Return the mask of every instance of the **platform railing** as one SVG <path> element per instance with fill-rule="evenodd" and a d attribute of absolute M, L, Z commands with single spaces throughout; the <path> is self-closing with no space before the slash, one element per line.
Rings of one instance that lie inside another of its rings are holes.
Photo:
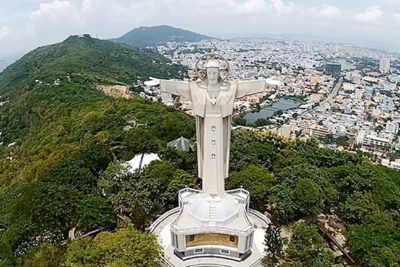
<path fill-rule="evenodd" d="M 267 216 L 260 212 L 256 210 L 252 209 L 251 210 L 250 208 L 249 213 L 255 216 L 259 219 L 263 221 L 266 225 L 268 225 L 272 223 L 270 219 Z"/>
<path fill-rule="evenodd" d="M 204 232 L 205 229 L 209 232 L 226 234 L 235 235 L 248 235 L 254 231 L 254 227 L 250 226 L 243 230 L 237 230 L 230 228 L 222 226 L 216 226 L 212 227 L 208 226 L 204 227 L 203 226 L 199 227 L 186 228 L 183 230 L 176 227 L 176 225 L 172 224 L 170 226 L 172 231 L 177 234 L 186 234 L 184 235 L 196 234 Z"/>
<path fill-rule="evenodd" d="M 179 212 L 180 208 L 178 207 L 175 208 L 170 210 L 166 212 L 159 217 L 158 217 L 156 221 L 154 221 L 148 229 L 149 233 L 153 233 L 155 229 L 159 226 L 160 223 L 170 216 Z"/>
<path fill-rule="evenodd" d="M 237 188 L 239 189 L 235 189 L 226 191 L 227 194 L 236 195 L 239 193 L 242 193 L 246 195 L 245 199 L 244 200 L 244 201 L 246 205 L 246 211 L 250 210 L 249 209 L 250 198 L 250 194 L 249 191 L 246 190 L 242 188 Z"/>
<path fill-rule="evenodd" d="M 186 187 L 188 188 L 181 189 L 178 194 L 179 202 L 178 200 L 179 204 L 179 207 L 182 207 L 183 205 L 183 201 L 182 194 L 187 193 L 187 192 L 193 194 L 198 194 L 202 192 L 199 190 L 194 189 L 190 188 Z"/>

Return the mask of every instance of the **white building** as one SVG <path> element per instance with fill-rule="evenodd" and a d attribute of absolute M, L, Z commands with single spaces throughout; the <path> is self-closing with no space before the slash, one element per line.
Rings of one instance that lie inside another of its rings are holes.
<path fill-rule="evenodd" d="M 386 127 L 385 131 L 388 133 L 395 134 L 395 136 L 398 132 L 399 130 L 399 124 L 398 122 L 388 121 L 386 125 Z"/>
<path fill-rule="evenodd" d="M 364 146 L 372 147 L 376 148 L 387 149 L 391 147 L 391 141 L 387 138 L 378 137 L 378 136 L 370 134 L 371 135 L 367 135 L 364 139 Z"/>
<path fill-rule="evenodd" d="M 379 69 L 382 73 L 386 73 L 390 72 L 390 59 L 386 58 L 381 58 L 383 59 L 380 59 Z"/>

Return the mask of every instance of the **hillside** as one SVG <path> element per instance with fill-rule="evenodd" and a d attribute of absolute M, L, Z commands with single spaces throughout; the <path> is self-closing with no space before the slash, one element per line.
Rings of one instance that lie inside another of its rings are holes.
<path fill-rule="evenodd" d="M 165 149 L 166 143 L 182 135 L 191 138 L 194 134 L 194 123 L 188 115 L 156 103 L 147 102 L 134 95 L 127 99 L 114 99 L 97 90 L 98 85 L 124 85 L 129 87 L 138 79 L 145 79 L 150 76 L 169 78 L 181 78 L 187 72 L 184 67 L 174 64 L 159 54 L 135 49 L 123 44 L 94 39 L 89 36 L 71 36 L 61 43 L 39 48 L 27 54 L 0 74 L 0 92 L 2 104 L 0 108 L 0 207 L 0 266 L 14 266 L 19 263 L 28 266 L 43 266 L 42 263 L 27 263 L 15 262 L 19 257 L 43 242 L 57 244 L 66 238 L 71 227 L 77 226 L 84 231 L 98 227 L 115 225 L 115 215 L 110 199 L 102 197 L 96 186 L 100 176 L 111 162 L 127 161 L 140 152 L 158 152 Z M 128 233 L 130 237 L 136 233 Z M 144 240 L 148 237 L 138 237 Z"/>
<path fill-rule="evenodd" d="M 0 187 L 14 180 L 29 180 L 31 175 L 26 175 L 26 167 L 35 168 L 35 157 L 40 158 L 41 164 L 46 164 L 48 156 L 57 152 L 49 150 L 48 146 L 57 144 L 60 149 L 57 161 L 53 159 L 54 164 L 69 154 L 61 149 L 65 144 L 70 151 L 73 142 L 71 135 L 76 134 L 75 139 L 86 132 L 77 133 L 85 129 L 72 129 L 74 121 L 84 123 L 89 120 L 93 122 L 97 120 L 96 114 L 92 114 L 93 118 L 83 116 L 88 113 L 104 112 L 107 108 L 109 113 L 122 112 L 118 110 L 112 110 L 112 105 L 126 105 L 124 113 L 134 113 L 133 105 L 144 105 L 141 100 L 137 98 L 127 103 L 118 101 L 114 102 L 94 88 L 98 84 L 125 84 L 130 85 L 139 78 L 144 79 L 149 76 L 166 77 L 181 77 L 186 70 L 181 66 L 170 64 L 168 60 L 160 55 L 152 52 L 141 52 L 122 44 L 94 39 L 89 37 L 79 37 L 75 36 L 67 39 L 61 43 L 39 48 L 27 54 L 0 74 L 0 95 L 5 103 L 0 109 L 1 117 L 0 128 L 2 133 L 1 140 L 4 145 L 1 149 Z M 110 125 L 103 125 L 98 127 L 93 134 L 105 127 L 124 122 L 110 121 Z M 147 105 L 150 109 L 154 108 L 155 112 L 159 112 L 163 107 L 155 105 Z M 56 133 L 52 137 L 52 132 L 64 128 L 65 134 Z M 11 162 L 5 160 L 4 155 L 13 154 Z M 15 142 L 15 146 L 5 147 Z M 91 126 L 87 124 L 86 133 Z M 128 110 L 128 106 L 132 106 L 132 110 Z M 102 104 L 104 110 L 99 109 Z M 106 113 L 105 117 L 112 115 Z"/>
<path fill-rule="evenodd" d="M 20 138 L 20 133 L 27 129 L 39 119 L 43 122 L 43 116 L 51 105 L 57 106 L 69 103 L 65 111 L 91 103 L 105 97 L 91 88 L 96 84 L 125 84 L 130 85 L 138 79 L 145 80 L 151 75 L 162 78 L 182 76 L 186 71 L 184 67 L 172 64 L 165 57 L 150 51 L 139 51 L 126 45 L 86 37 L 71 36 L 61 43 L 39 48 L 27 54 L 0 74 L 0 95 L 12 103 L 3 107 L 1 125 L 5 142 L 11 142 L 13 138 Z M 11 126 L 10 131 L 3 130 Z M 17 112 L 19 117 L 13 117 Z M 12 133 L 12 137 L 8 134 Z"/>
<path fill-rule="evenodd" d="M 195 33 L 190 31 L 163 25 L 162 26 L 146 27 L 142 27 L 136 28 L 120 37 L 115 40 L 119 42 L 125 43 L 133 47 L 143 48 L 166 44 L 168 42 L 195 42 L 203 40 L 212 39 L 212 37 L 207 36 Z"/>

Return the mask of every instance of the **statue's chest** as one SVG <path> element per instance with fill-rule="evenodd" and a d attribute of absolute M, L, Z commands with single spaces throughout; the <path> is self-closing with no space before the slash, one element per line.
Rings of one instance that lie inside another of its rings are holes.
<path fill-rule="evenodd" d="M 222 89 L 217 92 L 209 92 L 205 89 L 197 87 L 198 88 L 192 88 L 191 94 L 193 109 L 195 115 L 203 116 L 207 114 L 220 114 L 224 117 L 231 114 L 233 109 L 233 105 L 235 96 L 235 88 L 231 87 L 226 89 Z"/>

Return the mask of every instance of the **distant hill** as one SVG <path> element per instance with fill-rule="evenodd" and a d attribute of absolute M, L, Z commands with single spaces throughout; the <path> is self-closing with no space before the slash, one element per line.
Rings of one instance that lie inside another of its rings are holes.
<path fill-rule="evenodd" d="M 140 48 L 153 47 L 157 45 L 162 45 L 168 42 L 193 42 L 210 39 L 214 38 L 204 35 L 203 35 L 186 30 L 169 26 L 163 25 L 162 26 L 142 27 L 136 28 L 120 37 L 116 39 L 116 41 L 128 44 L 131 46 Z"/>

